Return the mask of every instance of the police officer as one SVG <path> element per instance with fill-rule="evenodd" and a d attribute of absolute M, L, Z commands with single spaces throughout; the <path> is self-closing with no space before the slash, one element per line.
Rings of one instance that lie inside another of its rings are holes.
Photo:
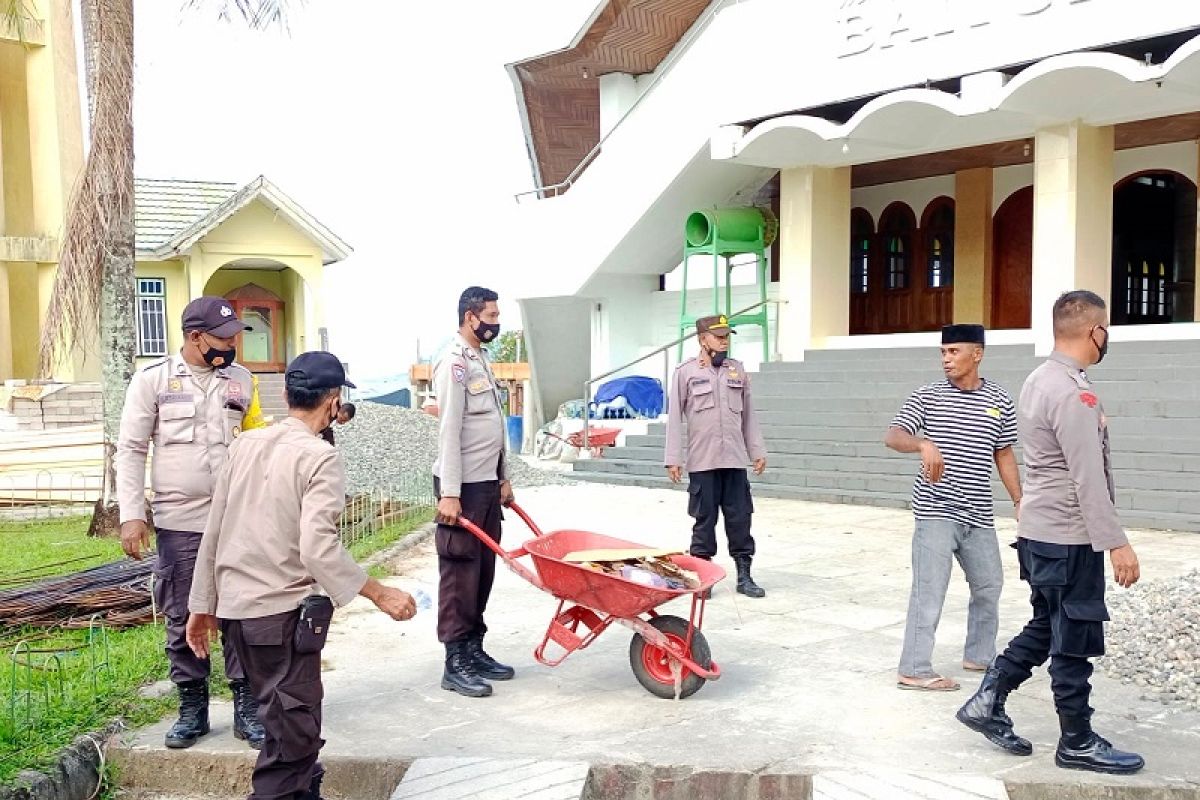
<path fill-rule="evenodd" d="M 766 449 L 751 400 L 750 380 L 741 363 L 727 356 L 732 331 L 726 315 L 702 317 L 696 323 L 701 353 L 679 365 L 674 373 L 670 393 L 665 462 L 671 481 L 679 483 L 683 467 L 682 426 L 686 417 L 688 441 L 686 464 L 689 476 L 688 514 L 695 519 L 690 554 L 710 561 L 717 551 L 715 528 L 719 511 L 723 515 L 729 550 L 737 569 L 737 592 L 755 598 L 765 597 L 765 591 L 755 583 L 750 572 L 756 544 L 750 532 L 753 507 L 746 466 L 752 462 L 755 475 L 761 475 L 766 467 Z"/>
<path fill-rule="evenodd" d="M 462 515 L 499 543 L 501 535 L 501 507 L 512 502 L 514 496 L 507 475 L 504 448 L 504 426 L 499 389 L 482 345 L 495 340 L 500 330 L 496 292 L 475 285 L 464 290 L 458 303 L 459 330 L 445 356 L 435 366 L 434 386 L 439 406 L 439 451 L 433 468 L 435 493 L 438 498 L 436 542 L 439 563 L 438 638 L 447 648 L 441 687 L 469 697 L 485 697 L 493 692 L 488 680 L 510 680 L 515 674 L 512 667 L 499 663 L 482 649 L 487 627 L 483 619 L 495 574 L 495 555 L 466 530 L 456 525 Z"/>
<path fill-rule="evenodd" d="M 220 626 L 228 646 L 236 652 L 260 705 L 266 733 L 252 776 L 251 800 L 319 800 L 322 771 L 319 760 L 322 711 L 321 652 L 335 605 L 342 606 L 361 594 L 395 620 L 410 620 L 417 611 L 412 596 L 369 578 L 342 545 L 337 526 L 345 504 L 345 474 L 340 455 L 318 435 L 337 415 L 342 386 L 350 386 L 339 359 L 326 351 L 299 354 L 286 369 L 287 418 L 276 425 L 246 433 L 230 448 L 228 463 L 219 476 L 198 555 L 190 596 L 187 642 L 199 659 L 207 658 L 210 639 Z"/>
<path fill-rule="evenodd" d="M 1012 719 L 1004 712 L 1007 695 L 1031 676 L 1032 669 L 1050 659 L 1049 674 L 1061 731 L 1054 761 L 1059 767 L 1115 774 L 1133 774 L 1145 765 L 1141 755 L 1120 751 L 1092 730 L 1089 679 L 1094 668 L 1088 659 L 1104 655 L 1105 588 L 1104 551 L 1109 553 L 1116 583 L 1128 589 L 1140 576 L 1138 560 L 1118 518 L 1111 467 L 1107 418 L 1085 369 L 1102 361 L 1108 346 L 1108 320 L 1104 300 L 1090 291 L 1071 291 L 1059 297 L 1053 308 L 1055 348 L 1049 359 L 1027 378 L 1019 399 L 1018 428 L 1026 467 L 1017 542 L 1021 578 L 1031 585 L 1032 619 L 990 666 L 977 692 L 957 713 L 959 721 L 1015 755 L 1030 755 L 1032 744 L 1014 732 Z"/>
<path fill-rule="evenodd" d="M 140 560 L 149 546 L 145 491 L 146 461 L 151 442 L 154 446 L 152 464 L 153 514 L 158 543 L 154 570 L 154 600 L 165 618 L 170 676 L 179 691 L 179 718 L 164 737 L 167 748 L 186 748 L 209 731 L 208 708 L 209 660 L 196 657 L 186 644 L 187 599 L 191 585 L 196 553 L 208 515 L 215 479 L 226 460 L 228 447 L 241 432 L 247 411 L 255 397 L 251 374 L 234 360 L 236 335 L 249 328 L 238 319 L 229 303 L 221 297 L 203 296 L 185 306 L 182 319 L 186 340 L 180 352 L 135 372 L 126 391 L 116 455 L 117 488 L 120 511 L 122 547 L 129 556 Z M 224 648 L 225 667 L 234 698 L 234 735 L 258 749 L 263 742 L 263 730 L 257 716 L 257 705 L 246 684 L 243 668 L 232 648 Z"/>

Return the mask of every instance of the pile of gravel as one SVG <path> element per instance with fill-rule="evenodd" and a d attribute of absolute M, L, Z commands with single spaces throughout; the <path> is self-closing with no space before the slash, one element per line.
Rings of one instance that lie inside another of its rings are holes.
<path fill-rule="evenodd" d="M 1176 578 L 1140 585 L 1119 594 L 1110 594 L 1108 603 L 1112 620 L 1107 629 L 1106 656 L 1098 662 L 1110 677 L 1145 688 L 1144 698 L 1160 701 L 1164 704 L 1179 703 L 1200 711 L 1200 569 Z"/>
<path fill-rule="evenodd" d="M 356 416 L 348 425 L 334 425 L 335 440 L 345 462 L 349 491 L 356 492 L 380 488 L 389 489 L 408 487 L 432 488 L 432 467 L 437 455 L 438 420 L 421 411 L 363 401 L 356 403 Z M 511 457 L 509 469 L 514 488 L 574 482 L 560 474 L 530 466 L 517 457 Z"/>

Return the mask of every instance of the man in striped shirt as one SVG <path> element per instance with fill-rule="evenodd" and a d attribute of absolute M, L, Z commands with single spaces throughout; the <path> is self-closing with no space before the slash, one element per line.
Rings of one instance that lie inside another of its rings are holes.
<path fill-rule="evenodd" d="M 1012 446 L 1017 439 L 1015 405 L 1005 389 L 980 377 L 979 370 L 984 350 L 984 328 L 979 325 L 949 325 L 942 329 L 941 358 L 945 379 L 916 389 L 893 420 L 884 443 L 897 452 L 920 454 L 922 464 L 911 494 L 916 527 L 912 544 L 912 583 L 903 648 L 898 673 L 898 688 L 931 691 L 951 691 L 960 688 L 957 682 L 934 671 L 931 656 L 954 560 L 959 562 L 970 588 L 967 637 L 964 650 L 963 669 L 983 672 L 996 654 L 999 599 L 1003 582 L 1003 570 L 994 523 L 991 472 L 993 462 L 1019 513 L 1020 479 Z"/>

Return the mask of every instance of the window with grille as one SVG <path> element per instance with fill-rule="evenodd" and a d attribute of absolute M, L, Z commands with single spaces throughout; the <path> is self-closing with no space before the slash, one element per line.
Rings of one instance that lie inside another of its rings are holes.
<path fill-rule="evenodd" d="M 922 232 L 926 247 L 926 286 L 931 289 L 950 288 L 953 284 L 953 261 L 954 257 L 953 238 L 955 222 L 953 201 L 948 198 L 941 197 L 931 202 L 925 211 Z"/>
<path fill-rule="evenodd" d="M 165 298 L 165 280 L 160 278 L 137 278 L 136 321 L 138 337 L 138 356 L 162 356 L 167 354 Z"/>
<path fill-rule="evenodd" d="M 886 241 L 887 251 L 886 257 L 887 268 L 886 273 L 888 289 L 904 289 L 908 287 L 908 256 L 905 236 L 889 236 Z"/>
<path fill-rule="evenodd" d="M 866 294 L 869 289 L 869 279 L 871 252 L 871 242 L 873 235 L 873 223 L 867 213 L 861 209 L 852 209 L 851 221 L 850 266 L 851 294 Z"/>
<path fill-rule="evenodd" d="M 888 206 L 881 217 L 879 228 L 881 235 L 881 254 L 884 262 L 883 279 L 885 290 L 904 290 L 911 287 L 910 273 L 913 236 L 916 228 L 915 218 L 910 207 L 905 203 L 897 201 Z"/>

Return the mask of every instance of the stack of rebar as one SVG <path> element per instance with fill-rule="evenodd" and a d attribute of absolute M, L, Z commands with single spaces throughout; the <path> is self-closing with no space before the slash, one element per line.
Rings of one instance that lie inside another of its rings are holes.
<path fill-rule="evenodd" d="M 154 613 L 151 595 L 151 559 L 140 561 L 126 559 L 60 577 L 48 578 L 17 588 L 0 591 L 0 628 L 30 627 L 87 627 L 98 620 L 110 628 L 132 627 L 153 621 Z"/>

